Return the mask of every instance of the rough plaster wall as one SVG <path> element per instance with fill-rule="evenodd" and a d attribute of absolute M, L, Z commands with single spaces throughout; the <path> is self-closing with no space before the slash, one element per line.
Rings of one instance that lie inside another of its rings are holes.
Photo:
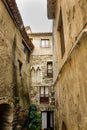
<path fill-rule="evenodd" d="M 66 125 L 67 129 L 68 130 L 86 130 L 87 128 L 87 112 L 86 108 L 87 104 L 87 88 L 86 90 L 87 84 L 87 74 L 86 76 L 87 68 L 87 38 L 85 38 L 76 49 L 73 54 L 70 60 L 66 64 L 60 75 L 59 81 L 57 82 L 56 89 L 56 94 L 58 98 L 56 102 L 57 105 L 56 114 L 57 115 L 56 118 L 58 122 L 56 122 L 56 126 L 57 125 L 59 121 L 59 130 L 62 130 L 62 122 L 64 121 Z"/>
<path fill-rule="evenodd" d="M 14 103 L 15 105 L 15 111 L 13 108 L 14 121 L 14 125 L 21 124 L 22 124 L 25 122 L 26 116 L 28 113 L 27 109 L 29 108 L 29 101 L 28 97 L 29 93 L 29 63 L 26 62 L 26 57 L 24 53 L 21 48 L 22 44 L 22 37 L 19 31 L 13 22 L 13 21 L 10 16 L 5 7 L 1 1 L 1 0 L 0 1 L 0 104 L 6 103 L 7 104 Z M 22 61 L 23 65 L 22 70 L 22 77 L 20 77 L 19 72 L 19 70 L 18 59 Z M 16 93 L 14 92 L 16 89 Z M 19 101 L 19 103 L 16 102 Z M 18 104 L 15 104 L 16 103 Z"/>
<path fill-rule="evenodd" d="M 19 94 L 18 95 L 21 100 L 20 102 L 22 107 L 25 106 L 25 108 L 30 104 L 26 104 L 30 102 L 27 102 L 28 97 L 27 97 L 29 94 L 29 80 L 30 82 L 29 77 L 30 79 L 29 74 L 30 76 L 29 72 L 30 73 L 29 69 L 30 65 L 31 64 L 27 62 L 26 59 L 26 54 L 23 52 L 22 47 L 22 39 L 20 35 L 17 35 L 16 43 L 17 41 L 16 45 L 17 43 L 16 47 L 15 56 L 15 62 L 17 77 L 17 85 L 19 90 Z M 21 75 L 20 77 L 19 64 L 18 60 L 20 60 L 22 62 Z"/>
<path fill-rule="evenodd" d="M 6 11 L 6 10 L 0 0 L 0 64 L 1 62 L 0 66 L 1 70 L 0 68 L 0 94 L 1 92 L 0 96 L 2 97 L 7 96 L 9 97 L 10 96 L 11 98 L 12 94 L 13 83 L 12 78 L 12 51 L 13 37 L 14 33 L 11 35 L 10 36 L 12 29 L 11 30 L 9 29 L 11 25 L 13 28 L 14 29 L 13 23 L 10 21 L 11 19 Z M 6 15 L 3 15 L 4 14 Z"/>
<path fill-rule="evenodd" d="M 10 97 L 11 96 L 10 93 L 12 94 L 12 89 L 15 83 L 13 83 L 13 76 L 14 78 L 13 71 L 13 67 L 15 67 L 15 71 L 16 69 L 18 70 L 17 73 L 18 76 L 17 77 L 19 76 L 19 71 L 18 60 L 19 58 L 21 62 L 22 60 L 23 66 L 23 77 L 21 78 L 25 78 L 26 80 L 25 82 L 26 87 L 30 85 L 27 84 L 29 84 L 28 80 L 26 78 L 26 75 L 28 75 L 27 77 L 29 77 L 29 64 L 26 61 L 26 56 L 22 49 L 22 38 L 19 31 L 18 31 L 13 22 L 6 9 L 3 5 L 4 4 L 0 3 L 1 5 L 0 11 L 1 15 L 0 14 L 1 19 L 0 30 L 0 51 L 1 49 L 0 54 L 1 52 L 0 59 L 1 63 L 2 63 L 4 64 L 0 64 L 0 65 L 2 69 L 0 69 L 1 73 L 2 74 L 0 78 L 1 78 L 1 84 L 6 88 L 11 90 L 6 91 L 6 95 L 8 92 Z M 15 50 L 14 49 L 14 44 L 13 46 L 15 37 L 16 35 L 16 46 Z M 5 92 L 6 89 L 4 89 Z M 5 14 L 4 16 L 2 15 Z M 14 52 L 12 51 L 14 51 L 16 51 Z M 14 58 L 15 56 L 15 60 Z M 17 80 L 19 80 L 18 78 Z M 14 66 L 13 65 L 14 63 Z"/>
<path fill-rule="evenodd" d="M 86 24 L 87 22 L 86 17 L 87 19 L 87 12 L 86 8 L 87 6 L 87 2 L 84 0 L 81 1 L 81 0 L 78 1 L 72 0 L 73 1 L 67 0 L 67 2 L 63 0 L 62 1 L 58 1 L 58 3 L 56 9 L 55 17 L 54 22 L 54 41 L 55 43 L 53 44 L 56 44 L 54 48 L 54 54 L 57 51 L 58 52 L 58 69 L 60 70 L 68 55 L 71 49 L 75 43 L 75 40 L 76 42 L 78 35 L 79 37 L 79 34 L 82 30 Z M 61 51 L 60 36 L 58 29 L 59 18 L 60 8 L 61 6 L 63 18 L 64 35 L 65 45 L 65 53 L 62 59 L 61 55 Z M 55 57 L 57 56 L 55 54 L 54 60 L 55 58 L 54 62 L 55 64 L 57 63 L 56 61 L 57 61 Z M 55 74 L 56 76 L 56 70 L 54 67 Z M 57 66 L 57 65 L 54 65 L 56 66 Z"/>
<path fill-rule="evenodd" d="M 55 121 L 56 130 L 62 130 L 62 126 L 63 120 L 66 125 L 67 129 L 68 130 L 86 130 L 87 128 L 87 113 L 86 109 L 87 103 L 86 104 L 87 96 L 87 89 L 86 91 L 87 83 L 87 74 L 86 76 L 87 68 L 87 38 L 85 38 L 77 49 L 78 50 L 75 50 L 70 61 L 66 64 L 61 73 L 59 76 L 60 78 L 56 82 L 55 88 L 56 90 L 55 100 L 56 100 L 55 120 L 56 122 Z M 87 4 L 86 0 L 77 0 L 79 1 L 74 0 L 70 1 L 71 0 L 67 0 L 67 2 L 65 0 L 59 1 L 58 2 L 56 9 L 55 17 L 54 22 L 54 64 L 55 62 L 54 71 L 54 76 L 55 74 L 54 81 L 58 75 L 58 72 L 59 72 L 61 68 L 68 56 L 70 52 L 70 51 L 75 43 L 79 34 L 87 23 Z M 61 5 L 63 16 L 64 35 L 65 41 L 65 53 L 63 57 L 62 59 L 61 57 L 61 49 L 60 36 L 58 30 L 58 25 L 59 17 L 60 7 Z M 58 61 L 58 62 L 55 61 L 59 60 Z"/>

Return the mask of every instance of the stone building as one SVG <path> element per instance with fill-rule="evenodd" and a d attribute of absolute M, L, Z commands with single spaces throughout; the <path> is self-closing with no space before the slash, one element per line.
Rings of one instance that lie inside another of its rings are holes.
<path fill-rule="evenodd" d="M 53 81 L 53 52 L 52 37 L 52 33 L 29 33 L 29 36 L 34 45 L 34 49 L 31 55 L 30 59 L 31 79 L 30 94 L 30 98 L 31 104 L 36 104 L 38 111 L 41 112 L 42 116 L 42 128 L 45 130 L 53 130 L 54 126 L 54 94 L 54 89 L 52 85 Z"/>
<path fill-rule="evenodd" d="M 10 0 L 12 1 L 6 0 L 0 0 L 0 130 L 13 130 L 24 129 L 26 125 L 25 122 L 26 118 L 29 108 L 29 83 L 30 73 L 29 69 L 30 65 L 30 54 L 32 51 L 34 47 L 25 31 L 23 23 L 19 12 L 16 4 L 15 0 Z"/>
<path fill-rule="evenodd" d="M 56 109 L 55 114 L 55 122 L 56 130 L 87 130 L 87 108 L 86 110 L 87 104 L 87 1 L 85 0 L 66 0 L 68 1 L 62 0 L 48 0 L 48 5 L 47 3 L 48 11 L 48 17 L 49 19 L 53 19 L 53 31 L 54 51 L 54 58 L 53 56 L 54 62 L 54 86 L 56 91 L 55 98 L 56 102 L 55 109 Z"/>
<path fill-rule="evenodd" d="M 55 109 L 56 109 L 55 114 L 55 129 L 58 130 L 87 130 L 87 108 L 86 110 L 87 104 L 87 54 L 87 1 L 85 0 L 67 0 L 67 2 L 64 0 L 48 0 L 48 17 L 49 19 L 53 19 L 53 31 L 54 51 L 54 86 L 56 91 L 55 98 L 56 102 Z"/>

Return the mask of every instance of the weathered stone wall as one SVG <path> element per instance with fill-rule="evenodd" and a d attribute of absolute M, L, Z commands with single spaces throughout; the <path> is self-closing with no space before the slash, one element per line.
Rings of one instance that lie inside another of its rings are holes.
<path fill-rule="evenodd" d="M 53 77 L 51 78 L 47 77 L 47 63 L 48 61 L 52 61 L 53 63 L 53 49 L 52 40 L 52 36 L 49 36 L 49 34 L 45 36 L 45 33 L 41 34 L 36 34 L 36 36 L 32 34 L 32 37 L 30 34 L 30 38 L 32 38 L 33 42 L 33 43 L 35 47 L 31 55 L 30 61 L 31 75 L 31 80 L 30 95 L 31 103 L 33 103 L 37 105 L 38 111 L 53 111 L 54 109 L 54 102 L 55 104 L 54 97 L 54 89 L 52 85 L 53 81 Z M 40 101 L 40 87 L 42 86 L 48 86 L 49 88 L 49 103 L 47 104 L 43 103 L 45 104 L 41 104 Z M 41 43 L 41 39 L 49 39 L 50 47 L 46 48 L 41 47 L 40 45 Z M 39 78 L 37 78 L 38 74 L 37 76 L 37 72 L 38 66 L 40 70 L 39 74 L 40 72 Z M 34 69 L 34 73 L 32 76 L 32 69 Z M 33 75 L 33 79 L 32 77 Z"/>
<path fill-rule="evenodd" d="M 47 61 L 52 61 L 52 56 L 48 56 L 44 55 L 46 56 L 31 56 L 32 62 L 31 61 L 31 66 L 38 67 L 39 66 L 41 70 L 41 75 L 39 81 L 41 82 L 37 83 L 39 82 L 32 82 L 32 79 L 31 82 L 31 94 L 30 98 L 31 96 L 31 101 L 34 101 L 32 102 L 36 104 L 37 102 L 39 105 L 39 95 L 40 87 L 43 86 L 49 86 L 49 92 L 51 88 L 50 86 L 52 86 L 53 78 L 48 78 L 47 75 Z M 35 76 L 34 78 L 36 78 Z M 32 87 L 33 85 L 33 89 Z"/>
<path fill-rule="evenodd" d="M 54 27 L 54 75 L 54 84 L 56 92 L 55 98 L 56 102 L 55 122 L 56 130 L 63 130 L 64 128 L 62 127 L 66 127 L 65 129 L 68 130 L 86 130 L 87 124 L 87 113 L 86 108 L 87 104 L 86 101 L 87 95 L 86 97 L 87 77 L 86 73 L 87 71 L 87 39 L 86 32 L 84 35 L 84 29 L 86 29 L 87 19 L 87 11 L 86 6 L 87 8 L 87 3 L 85 0 L 81 0 L 77 1 L 73 0 L 72 1 L 68 0 L 67 1 L 61 0 L 63 1 L 58 1 L 55 12 Z M 64 34 L 65 52 L 63 58 L 61 55 L 61 50 L 60 33 L 58 30 L 59 17 L 60 11 L 60 6 L 62 11 L 63 28 Z"/>
<path fill-rule="evenodd" d="M 26 54 L 23 52 L 22 43 L 23 38 L 20 32 L 15 23 L 12 19 L 7 10 L 5 6 L 2 2 L 1 0 L 0 1 L 0 104 L 11 104 L 12 109 L 13 113 L 14 123 L 15 127 L 18 123 L 19 125 L 23 125 L 24 121 L 28 112 L 27 110 L 29 107 L 29 78 L 30 78 L 29 64 L 26 60 Z M 20 74 L 19 63 L 19 59 L 22 63 L 21 72 L 21 76 Z M 20 114 L 21 113 L 23 114 Z"/>
<path fill-rule="evenodd" d="M 48 78 L 47 75 L 47 63 L 48 61 L 52 61 L 52 55 L 46 55 L 48 56 L 44 55 L 45 56 L 31 56 L 32 61 L 31 62 L 31 70 L 33 66 L 36 70 L 36 72 L 38 67 L 39 67 L 41 72 L 41 74 L 39 78 L 41 78 L 39 80 L 41 81 L 39 83 L 35 82 L 34 84 L 34 82 L 31 84 L 35 85 L 38 84 L 36 85 L 40 84 L 39 85 L 45 84 L 43 85 L 51 85 L 53 80 L 53 78 Z M 32 81 L 31 80 L 31 82 L 32 82 Z"/>

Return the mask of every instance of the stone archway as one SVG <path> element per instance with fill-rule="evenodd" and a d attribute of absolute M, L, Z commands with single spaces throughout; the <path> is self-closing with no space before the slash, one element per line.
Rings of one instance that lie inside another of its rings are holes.
<path fill-rule="evenodd" d="M 13 115 L 12 109 L 9 104 L 0 104 L 0 130 L 12 130 L 12 127 Z"/>
<path fill-rule="evenodd" d="M 62 130 L 67 130 L 66 127 L 65 123 L 63 121 L 62 126 Z"/>

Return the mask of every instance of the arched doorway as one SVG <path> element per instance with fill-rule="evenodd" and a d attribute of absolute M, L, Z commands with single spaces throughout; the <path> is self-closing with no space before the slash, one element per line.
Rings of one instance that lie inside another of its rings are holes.
<path fill-rule="evenodd" d="M 13 113 L 11 108 L 9 104 L 0 104 L 0 130 L 12 130 L 12 125 L 13 117 Z"/>
<path fill-rule="evenodd" d="M 62 126 L 62 130 L 67 130 L 66 127 L 65 123 L 63 121 Z"/>

